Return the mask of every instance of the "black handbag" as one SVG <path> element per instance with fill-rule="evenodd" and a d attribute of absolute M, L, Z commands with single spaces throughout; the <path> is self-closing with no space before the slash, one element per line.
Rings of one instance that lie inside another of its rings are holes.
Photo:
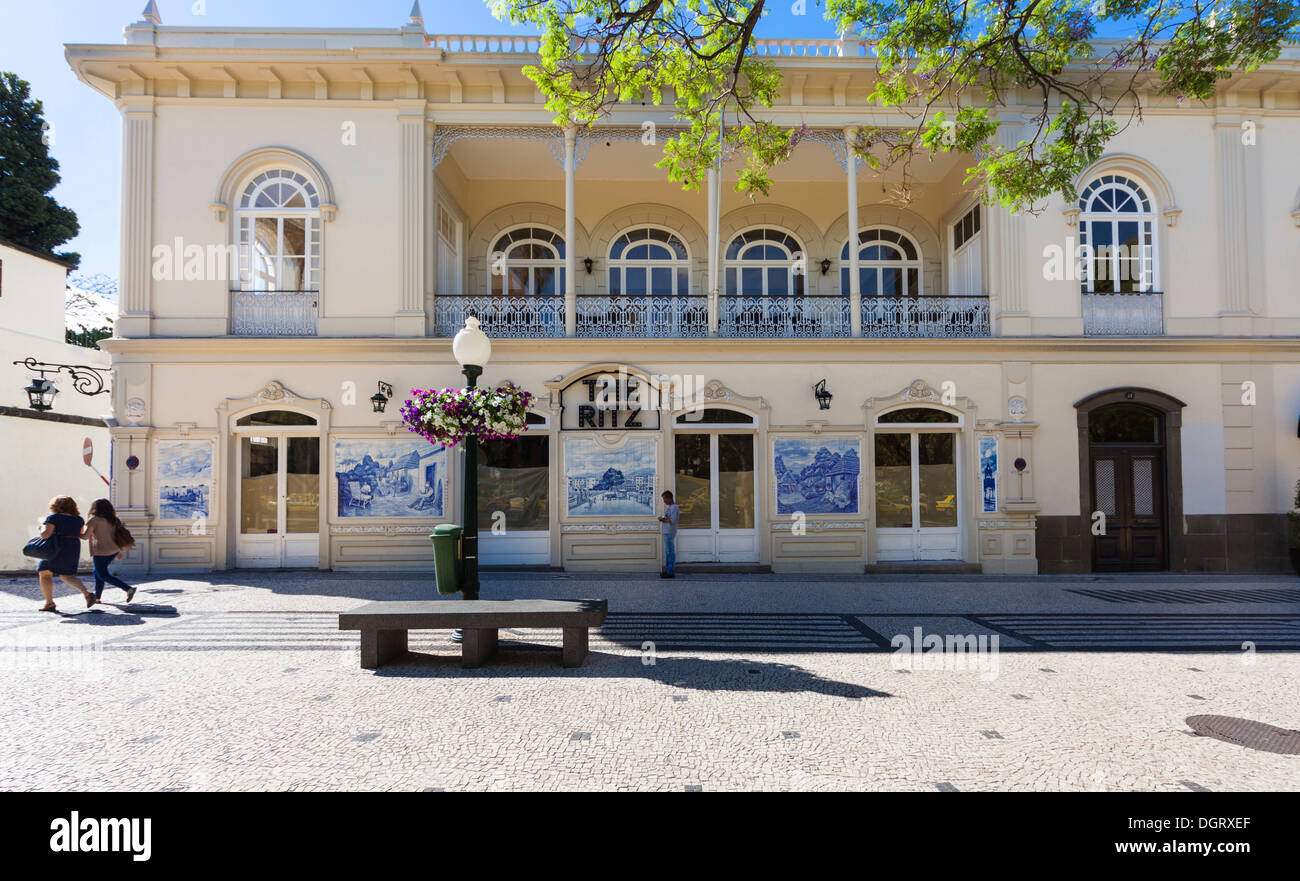
<path fill-rule="evenodd" d="M 25 556 L 45 561 L 50 561 L 56 558 L 60 549 L 59 535 L 52 535 L 48 538 L 32 538 L 22 550 Z"/>

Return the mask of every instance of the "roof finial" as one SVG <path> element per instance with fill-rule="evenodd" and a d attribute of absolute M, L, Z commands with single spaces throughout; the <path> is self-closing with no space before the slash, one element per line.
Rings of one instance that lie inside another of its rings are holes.
<path fill-rule="evenodd" d="M 419 0 L 415 0 L 415 1 L 410 12 L 410 24 L 415 25 L 424 26 L 424 22 L 420 5 Z"/>
<path fill-rule="evenodd" d="M 161 25 L 162 22 L 155 0 L 149 0 L 142 14 L 142 19 L 150 22 L 156 26 Z"/>

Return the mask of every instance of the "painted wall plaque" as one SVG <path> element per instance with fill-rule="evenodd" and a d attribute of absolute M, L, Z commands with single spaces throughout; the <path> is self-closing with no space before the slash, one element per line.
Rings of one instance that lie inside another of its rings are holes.
<path fill-rule="evenodd" d="M 213 443 L 208 440 L 163 440 L 158 442 L 155 457 L 157 472 L 157 502 L 159 520 L 191 520 L 211 517 L 211 492 L 213 477 Z"/>
<path fill-rule="evenodd" d="M 569 517 L 634 516 L 654 516 L 656 502 L 657 442 L 650 438 L 630 437 L 622 447 L 612 450 L 589 438 L 568 437 L 564 445 L 566 510 Z"/>
<path fill-rule="evenodd" d="M 859 438 L 777 438 L 774 442 L 774 478 L 778 514 L 859 514 L 859 480 L 861 468 L 861 447 Z"/>
<path fill-rule="evenodd" d="M 334 447 L 334 470 L 337 483 L 339 518 L 439 518 L 444 516 L 446 487 L 447 452 L 444 446 L 434 446 L 423 440 L 395 438 L 336 440 Z"/>
<path fill-rule="evenodd" d="M 984 436 L 979 438 L 979 463 L 981 479 L 981 513 L 996 513 L 998 501 L 998 439 L 991 436 Z"/>

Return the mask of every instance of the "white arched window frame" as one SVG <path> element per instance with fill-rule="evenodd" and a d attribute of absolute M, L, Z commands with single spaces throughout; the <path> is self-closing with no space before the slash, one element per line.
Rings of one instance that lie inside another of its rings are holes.
<path fill-rule="evenodd" d="M 860 291 L 863 297 L 882 296 L 892 297 L 919 296 L 922 290 L 922 264 L 920 248 L 911 237 L 899 230 L 881 226 L 863 228 L 858 234 Z M 846 295 L 850 292 L 849 243 L 846 239 L 840 254 L 840 270 L 841 292 Z"/>
<path fill-rule="evenodd" d="M 562 235 L 556 231 L 541 226 L 525 226 L 509 230 L 499 236 L 489 251 L 488 260 L 491 294 L 496 295 L 527 296 L 561 296 L 565 289 L 565 243 Z"/>
<path fill-rule="evenodd" d="M 316 185 L 303 174 L 289 169 L 274 169 L 259 174 L 250 181 L 243 191 L 236 214 L 239 257 L 239 282 L 241 290 L 259 292 L 318 292 L 320 284 L 321 258 L 321 215 L 319 194 Z"/>
<path fill-rule="evenodd" d="M 794 236 L 779 229 L 767 228 L 755 228 L 740 233 L 732 239 L 725 252 L 724 261 L 724 290 L 727 295 L 766 296 L 803 295 L 805 291 L 806 252 Z"/>
<path fill-rule="evenodd" d="M 677 235 L 666 229 L 644 226 L 625 231 L 614 239 L 609 251 L 608 266 L 609 294 L 613 296 L 684 296 L 690 293 L 690 255 L 685 245 Z"/>
<path fill-rule="evenodd" d="M 1129 293 L 1158 291 L 1155 222 L 1155 206 L 1142 186 L 1131 178 L 1116 174 L 1106 174 L 1095 179 L 1082 190 L 1079 203 L 1081 287 L 1084 293 Z"/>

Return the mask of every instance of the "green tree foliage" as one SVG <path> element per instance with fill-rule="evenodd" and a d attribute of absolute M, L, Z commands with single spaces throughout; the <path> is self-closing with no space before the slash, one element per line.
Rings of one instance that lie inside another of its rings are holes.
<path fill-rule="evenodd" d="M 1292 0 L 900 0 L 825 0 L 825 14 L 840 30 L 867 41 L 877 77 L 869 100 L 878 107 L 897 108 L 898 122 L 886 127 L 860 129 L 853 150 L 870 166 L 889 176 L 899 200 L 909 199 L 912 162 L 954 150 L 975 157 L 967 180 L 1012 210 L 1031 211 L 1054 192 L 1073 200 L 1075 177 L 1102 154 L 1111 138 L 1141 117 L 1144 103 L 1157 99 L 1178 102 L 1211 100 L 1219 80 L 1277 59 L 1283 44 L 1300 39 L 1300 6 Z M 782 78 L 773 63 L 754 54 L 754 32 L 769 0 L 487 0 L 499 17 L 540 28 L 540 64 L 526 69 L 561 124 L 591 125 L 623 103 L 662 102 L 668 93 L 688 130 L 667 140 L 661 167 L 687 188 L 695 188 L 720 151 L 744 159 L 736 190 L 768 193 L 771 167 L 787 158 L 803 131 L 775 125 L 761 113 L 778 98 Z M 1012 138 L 996 137 L 1004 107 L 1023 128 Z"/>
<path fill-rule="evenodd" d="M 81 255 L 68 252 L 56 253 L 54 249 L 75 237 L 80 229 L 74 211 L 57 203 L 49 194 L 59 181 L 58 162 L 50 156 L 41 101 L 30 99 L 30 85 L 11 72 L 0 73 L 0 238 L 62 260 L 76 266 Z"/>

